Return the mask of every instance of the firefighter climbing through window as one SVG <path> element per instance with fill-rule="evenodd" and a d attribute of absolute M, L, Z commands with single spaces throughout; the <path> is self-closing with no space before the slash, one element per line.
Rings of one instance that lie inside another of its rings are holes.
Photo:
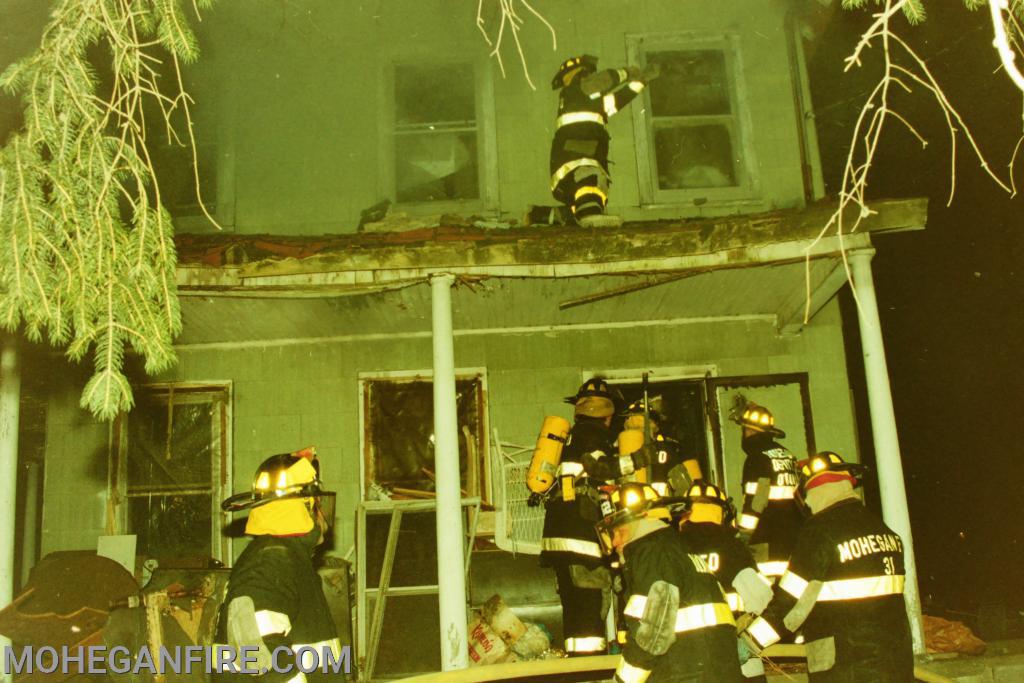
<path fill-rule="evenodd" d="M 680 533 L 689 550 L 700 556 L 715 575 L 726 594 L 727 601 L 734 614 L 749 613 L 760 614 L 772 599 L 772 584 L 758 573 L 755 561 L 747 546 L 738 538 L 732 524 L 735 511 L 731 501 L 719 487 L 704 481 L 696 481 L 685 494 L 684 510 L 680 523 Z M 749 657 L 743 664 L 741 670 L 746 681 L 766 681 L 763 664 L 758 657 Z"/>
<path fill-rule="evenodd" d="M 617 553 L 621 559 L 627 601 L 624 612 L 628 631 L 622 656 L 615 673 L 616 683 L 687 681 L 697 683 L 729 683 L 743 681 L 737 655 L 734 619 L 721 588 L 704 558 L 689 550 L 677 531 L 669 525 L 670 513 L 651 486 L 627 482 L 612 493 L 609 510 L 597 527 L 603 550 L 608 554 Z"/>
<path fill-rule="evenodd" d="M 742 447 L 746 455 L 742 474 L 743 504 L 738 524 L 741 535 L 747 539 L 761 573 L 770 578 L 776 579 L 784 573 L 795 538 L 803 521 L 803 515 L 795 499 L 797 480 L 796 460 L 789 451 L 774 439 L 786 437 L 783 431 L 775 427 L 774 416 L 767 408 L 748 401 L 741 395 L 737 395 L 730 417 L 742 427 Z"/>
<path fill-rule="evenodd" d="M 587 227 L 614 227 L 622 223 L 618 217 L 605 215 L 610 181 L 608 151 L 610 138 L 606 128 L 609 118 L 630 103 L 659 72 L 657 64 L 652 63 L 641 72 L 637 67 L 597 70 L 597 58 L 589 54 L 568 59 L 561 65 L 552 82 L 552 88 L 559 91 L 559 101 L 550 158 L 551 188 L 554 198 L 567 208 L 563 211 L 549 207 L 534 207 L 528 218 L 530 223 L 551 223 L 574 222 Z"/>
<path fill-rule="evenodd" d="M 323 541 L 334 515 L 334 493 L 323 490 L 315 449 L 309 448 L 297 452 L 272 456 L 259 465 L 250 491 L 233 495 L 221 504 L 225 511 L 250 510 L 245 529 L 246 534 L 254 536 L 232 568 L 220 612 L 215 641 L 232 647 L 234 652 L 255 652 L 256 668 L 267 669 L 263 675 L 246 674 L 239 670 L 218 672 L 221 679 L 267 683 L 303 683 L 308 676 L 300 672 L 297 659 L 291 674 L 282 671 L 284 659 L 278 655 L 274 663 L 272 656 L 276 649 L 283 646 L 295 652 L 304 646 L 311 646 L 322 663 L 328 647 L 339 662 L 342 648 L 323 590 L 321 579 L 313 565 L 313 552 Z M 346 675 L 317 669 L 309 679 L 342 682 Z M 303 668 L 310 668 L 312 652 L 303 651 Z"/>
<path fill-rule="evenodd" d="M 545 516 L 540 559 L 542 565 L 554 568 L 562 607 L 563 636 L 566 652 L 572 656 L 603 653 L 607 646 L 604 617 L 610 605 L 611 575 L 599 545 L 594 526 L 601 517 L 602 494 L 599 488 L 621 476 L 624 469 L 630 472 L 646 463 L 640 459 L 642 454 L 620 458 L 614 452 L 610 423 L 622 401 L 620 395 L 602 379 L 595 377 L 584 383 L 575 395 L 565 399 L 574 406 L 574 426 L 565 435 L 566 422 L 549 416 L 545 421 L 528 477 L 532 505 L 537 505 L 546 496 Z M 564 447 L 559 454 L 557 445 L 564 435 Z"/>
<path fill-rule="evenodd" d="M 911 636 L 903 596 L 905 578 L 902 539 L 864 506 L 855 488 L 860 482 L 862 467 L 845 462 L 835 453 L 825 451 L 801 463 L 801 497 L 812 514 L 800 531 L 788 570 L 782 575 L 776 597 L 763 614 L 746 629 L 743 636 L 757 649 L 775 643 L 783 633 L 800 630 L 805 637 L 810 681 L 904 682 L 914 680 Z"/>

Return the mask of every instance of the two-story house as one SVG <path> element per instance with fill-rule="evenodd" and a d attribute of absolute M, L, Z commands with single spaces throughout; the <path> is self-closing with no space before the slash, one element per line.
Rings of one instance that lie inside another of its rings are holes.
<path fill-rule="evenodd" d="M 434 513 L 406 515 L 397 538 L 390 593 L 376 629 L 383 637 L 367 648 L 390 519 L 360 504 L 388 495 L 432 502 L 436 457 L 457 458 L 465 497 L 483 499 L 485 512 L 461 514 L 463 525 L 479 536 L 464 590 L 473 606 L 499 591 L 523 616 L 558 626 L 553 580 L 529 554 L 537 520 L 523 505 L 522 465 L 545 414 L 570 415 L 562 399 L 597 372 L 636 395 L 643 372 L 664 399 L 673 434 L 736 499 L 743 456 L 728 410 L 737 392 L 770 406 L 797 456 L 822 448 L 859 458 L 837 292 L 855 276 L 881 477 L 888 477 L 887 512 L 901 534 L 899 462 L 869 266 L 876 234 L 924 227 L 923 201 L 880 201 L 855 235 L 821 234 L 835 206 L 825 199 L 803 57 L 799 3 L 655 0 L 536 3 L 558 38 L 522 7 L 522 54 L 536 91 L 527 85 L 510 31 L 503 37 L 504 77 L 476 23 L 476 2 L 435 0 L 218 2 L 198 25 L 203 56 L 189 71 L 203 191 L 221 232 L 200 216 L 185 151 L 167 146 L 157 157 L 177 223 L 184 330 L 176 343 L 179 364 L 159 378 L 135 373 L 136 408 L 111 425 L 95 422 L 77 406 L 87 369 L 53 363 L 46 391 L 47 427 L 40 552 L 92 547 L 104 533 L 136 534 L 142 556 L 208 555 L 230 564 L 246 540 L 228 535 L 218 501 L 248 485 L 258 463 L 273 454 L 316 444 L 338 502 L 333 552 L 358 566 L 360 657 L 372 648 L 380 675 L 440 669 L 438 591 L 451 603 L 450 573 L 438 570 Z M 602 66 L 661 64 L 662 76 L 610 122 L 612 175 L 609 212 L 623 216 L 623 227 L 605 231 L 520 226 L 528 205 L 551 203 L 547 162 L 557 98 L 547 85 L 561 60 L 582 52 L 599 56 Z M 435 433 L 432 378 L 446 351 L 454 354 L 455 396 L 442 409 L 455 414 L 455 444 Z M 387 199 L 391 216 L 360 222 L 365 210 Z M 496 38 L 498 9 L 484 2 L 484 27 Z"/>

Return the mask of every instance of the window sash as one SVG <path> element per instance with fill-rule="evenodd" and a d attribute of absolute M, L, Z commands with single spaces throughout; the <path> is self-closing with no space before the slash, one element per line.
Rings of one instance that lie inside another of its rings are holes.
<path fill-rule="evenodd" d="M 188 482 L 167 484 L 128 482 L 128 463 L 131 456 L 129 419 L 140 419 L 141 411 L 137 411 L 131 415 L 122 413 L 116 422 L 114 446 L 111 450 L 111 474 L 109 487 L 114 506 L 114 525 L 117 533 L 132 533 L 130 515 L 131 501 L 148 497 L 165 498 L 176 496 L 208 496 L 210 500 L 210 547 L 194 549 L 227 564 L 231 562 L 231 540 L 221 534 L 221 528 L 230 522 L 230 516 L 220 509 L 220 500 L 228 495 L 231 489 L 230 448 L 231 419 L 230 400 L 230 385 L 201 385 L 185 383 L 143 387 L 138 390 L 138 404 L 164 410 L 171 401 L 176 406 L 211 404 L 210 441 L 210 477 L 208 482 Z"/>

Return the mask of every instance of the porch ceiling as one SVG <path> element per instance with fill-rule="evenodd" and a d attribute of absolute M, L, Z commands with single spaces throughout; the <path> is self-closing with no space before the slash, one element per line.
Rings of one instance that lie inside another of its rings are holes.
<path fill-rule="evenodd" d="M 454 325 L 457 335 L 490 329 L 555 328 L 675 319 L 770 317 L 782 328 L 801 324 L 806 297 L 805 264 L 799 262 L 669 275 L 622 275 L 563 278 L 495 278 L 458 285 L 453 293 Z M 422 282 L 397 289 L 333 297 L 293 298 L 190 296 L 182 299 L 184 330 L 177 341 L 178 345 L 230 343 L 313 338 L 383 338 L 413 334 L 429 336 L 431 324 L 431 297 L 429 285 Z M 839 260 L 831 256 L 811 261 L 812 288 L 816 294 L 815 310 L 826 302 L 845 281 L 836 277 Z"/>

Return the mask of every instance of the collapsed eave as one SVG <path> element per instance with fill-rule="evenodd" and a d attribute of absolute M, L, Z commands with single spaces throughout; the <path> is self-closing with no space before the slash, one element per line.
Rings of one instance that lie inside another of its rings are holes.
<path fill-rule="evenodd" d="M 857 221 L 859 210 L 851 206 L 842 215 L 843 238 L 838 237 L 836 221 L 830 222 L 838 203 L 820 202 L 804 209 L 687 220 L 627 223 L 616 229 L 595 231 L 572 227 L 512 228 L 492 229 L 449 225 L 403 232 L 291 237 L 223 234 L 178 236 L 178 284 L 183 294 L 282 293 L 336 294 L 412 284 L 442 271 L 465 277 L 575 277 L 600 274 L 679 273 L 741 267 L 831 256 L 845 248 L 869 247 L 871 234 L 924 229 L 927 213 L 926 198 L 874 201 L 871 214 Z M 846 234 L 856 224 L 856 234 Z"/>

